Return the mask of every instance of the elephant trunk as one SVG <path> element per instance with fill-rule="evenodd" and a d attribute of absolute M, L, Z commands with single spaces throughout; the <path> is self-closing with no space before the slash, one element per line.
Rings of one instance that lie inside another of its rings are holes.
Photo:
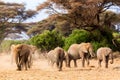
<path fill-rule="evenodd" d="M 90 47 L 88 51 L 91 56 L 91 57 L 95 57 L 95 54 L 92 48 L 91 49 Z"/>
<path fill-rule="evenodd" d="M 110 57 L 111 60 L 110 62 L 112 65 L 114 61 L 113 60 L 113 54 L 111 52 Z"/>
<path fill-rule="evenodd" d="M 89 53 L 91 57 L 95 57 L 95 53 L 92 51 L 91 53 L 89 50 Z"/>
<path fill-rule="evenodd" d="M 112 57 L 110 63 L 113 64 L 114 60 L 113 62 L 113 58 Z"/>
<path fill-rule="evenodd" d="M 95 57 L 95 53 L 92 53 L 91 57 Z"/>

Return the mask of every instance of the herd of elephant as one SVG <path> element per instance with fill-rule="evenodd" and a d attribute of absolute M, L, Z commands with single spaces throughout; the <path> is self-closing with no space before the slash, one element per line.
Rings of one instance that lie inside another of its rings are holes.
<path fill-rule="evenodd" d="M 52 65 L 56 64 L 59 71 L 63 70 L 62 69 L 63 63 L 64 60 L 66 64 L 66 67 L 70 67 L 70 63 L 72 59 L 74 62 L 74 66 L 77 67 L 77 59 L 81 59 L 82 63 L 82 67 L 85 67 L 85 61 L 86 61 L 88 67 L 89 65 L 90 56 L 91 57 L 93 57 L 97 56 L 98 64 L 99 67 L 101 67 L 101 63 L 103 60 L 105 64 L 105 68 L 108 68 L 108 63 L 110 58 L 111 60 L 110 62 L 112 65 L 113 61 L 113 54 L 112 49 L 111 49 L 108 47 L 102 47 L 97 50 L 96 55 L 94 52 L 93 47 L 91 43 L 82 43 L 78 44 L 73 44 L 69 47 L 68 51 L 66 51 L 62 48 L 61 47 L 57 47 L 54 49 L 50 51 L 46 54 L 47 56 L 47 58 L 50 64 Z M 15 58 L 15 61 L 17 66 L 17 70 L 22 70 L 24 66 L 25 67 L 25 71 L 26 70 L 32 66 L 32 54 L 34 54 L 34 53 L 37 48 L 35 46 L 24 44 L 20 44 L 16 45 L 12 45 L 11 47 L 11 50 L 13 58 Z"/>

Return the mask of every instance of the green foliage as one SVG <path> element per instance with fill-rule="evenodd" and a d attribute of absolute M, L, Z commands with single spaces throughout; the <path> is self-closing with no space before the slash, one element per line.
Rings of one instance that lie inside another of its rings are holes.
<path fill-rule="evenodd" d="M 102 36 L 100 31 L 99 30 L 95 30 L 91 32 L 90 35 L 90 40 L 93 41 L 98 41 L 99 42 L 101 40 Z"/>
<path fill-rule="evenodd" d="M 68 48 L 69 48 L 71 44 L 75 43 L 79 43 L 78 44 L 82 42 L 90 42 L 94 45 L 93 46 L 95 53 L 97 49 L 101 47 L 109 47 L 115 50 L 115 47 L 112 42 L 113 37 L 112 32 L 113 31 L 105 29 L 99 30 L 94 30 L 90 32 L 85 30 L 82 30 L 76 29 L 74 30 L 73 30 L 71 34 L 68 37 L 64 38 L 61 34 L 54 30 L 52 31 L 45 30 L 47 31 L 45 31 L 41 34 L 35 36 L 30 39 L 30 44 L 37 46 L 38 48 L 42 48 L 40 49 L 44 51 L 48 51 L 52 49 L 53 49 L 58 46 L 62 47 L 66 50 L 68 50 Z"/>
<path fill-rule="evenodd" d="M 113 36 L 120 44 L 120 33 L 116 32 L 113 32 Z"/>
<path fill-rule="evenodd" d="M 115 50 L 115 47 L 112 42 L 113 36 L 112 32 L 114 32 L 110 29 L 106 27 L 108 26 L 104 26 L 99 30 L 94 30 L 91 32 L 90 39 L 92 41 L 90 41 L 93 45 L 95 52 L 98 48 L 102 47 L 106 47 L 104 46 L 109 47 Z"/>
<path fill-rule="evenodd" d="M 68 35 L 70 36 L 65 39 L 65 44 L 64 49 L 67 50 L 71 44 L 75 43 L 88 42 L 90 41 L 89 37 L 90 39 L 90 33 L 88 31 L 75 29 L 76 30 L 73 30 L 71 35 Z"/>
<path fill-rule="evenodd" d="M 95 53 L 97 49 L 101 47 L 106 47 L 104 46 L 109 47 L 111 47 L 109 48 L 115 49 L 115 47 L 112 42 L 113 36 L 112 35 L 112 31 L 104 29 L 104 31 L 102 30 L 103 31 L 98 30 L 94 30 L 90 32 L 89 32 L 85 30 L 80 30 L 77 29 L 73 30 L 73 31 L 71 35 L 68 35 L 70 36 L 66 38 L 65 41 L 64 49 L 67 50 L 68 50 L 69 46 L 74 43 L 78 43 L 78 44 L 82 42 L 90 42 L 94 45 L 93 46 Z"/>
<path fill-rule="evenodd" d="M 120 36 L 120 33 L 116 32 L 113 32 L 113 37 L 117 37 Z"/>
<path fill-rule="evenodd" d="M 113 31 L 107 26 L 103 26 L 103 28 L 104 29 L 100 30 L 101 34 L 103 37 L 103 38 L 107 39 L 108 43 L 112 44 L 113 34 L 112 35 Z"/>
<path fill-rule="evenodd" d="M 108 45 L 106 41 L 107 40 L 103 40 L 99 42 L 97 41 L 91 42 L 93 46 L 95 52 L 96 52 L 98 48 L 103 47 L 110 47 L 109 43 Z"/>
<path fill-rule="evenodd" d="M 64 40 L 63 36 L 56 31 L 55 30 L 51 31 L 46 30 L 41 34 L 37 35 L 31 38 L 30 42 L 32 42 L 30 43 L 38 47 L 39 49 L 40 47 L 42 51 L 48 51 L 52 49 L 53 49 L 58 46 L 62 47 L 64 44 Z"/>

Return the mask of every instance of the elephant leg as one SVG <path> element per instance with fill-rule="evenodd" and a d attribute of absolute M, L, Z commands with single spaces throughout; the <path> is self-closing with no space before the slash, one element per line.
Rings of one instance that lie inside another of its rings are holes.
<path fill-rule="evenodd" d="M 89 62 L 90 64 L 89 59 L 89 58 L 86 59 L 87 65 L 88 66 L 89 66 Z"/>
<path fill-rule="evenodd" d="M 63 70 L 62 69 L 63 64 L 63 60 L 61 60 L 59 64 L 59 71 Z"/>
<path fill-rule="evenodd" d="M 75 58 L 74 61 L 74 67 L 77 67 L 77 63 Z"/>
<path fill-rule="evenodd" d="M 106 56 L 105 67 L 105 68 L 109 68 L 108 67 L 109 56 Z"/>
<path fill-rule="evenodd" d="M 25 69 L 26 71 L 27 69 L 27 63 L 26 62 L 24 63 Z"/>
<path fill-rule="evenodd" d="M 28 68 L 31 68 L 32 64 L 32 61 L 30 61 L 32 60 L 28 61 Z"/>
<path fill-rule="evenodd" d="M 57 63 L 57 68 L 59 68 L 59 60 L 57 60 L 56 65 Z"/>
<path fill-rule="evenodd" d="M 98 62 L 98 66 L 101 67 L 101 62 L 103 61 L 99 59 Z"/>
<path fill-rule="evenodd" d="M 51 61 L 50 63 L 53 68 L 54 62 Z"/>
<path fill-rule="evenodd" d="M 66 67 L 68 67 L 67 62 L 67 60 L 64 60 L 65 62 Z"/>
<path fill-rule="evenodd" d="M 31 68 L 31 62 L 29 60 L 28 62 L 27 65 L 28 63 L 28 68 Z"/>
<path fill-rule="evenodd" d="M 21 65 L 17 65 L 18 69 L 17 67 L 17 70 L 21 71 Z"/>
<path fill-rule="evenodd" d="M 85 58 L 83 56 L 82 61 L 82 67 L 85 67 Z"/>
<path fill-rule="evenodd" d="M 19 61 L 20 69 L 21 70 L 22 70 L 25 64 L 24 61 L 24 57 L 22 57 L 24 56 L 20 57 Z"/>
<path fill-rule="evenodd" d="M 16 58 L 17 70 L 21 71 L 21 66 L 22 68 L 21 63 L 21 58 L 18 54 Z"/>
<path fill-rule="evenodd" d="M 68 60 L 68 67 L 72 67 L 70 65 L 71 60 Z"/>
<path fill-rule="evenodd" d="M 28 68 L 31 68 L 32 62 L 32 58 L 31 54 L 28 58 L 27 65 L 28 63 Z"/>
<path fill-rule="evenodd" d="M 25 70 L 27 70 L 27 68 L 29 64 L 28 65 L 28 60 L 25 60 L 25 65 L 24 63 L 25 67 Z"/>
<path fill-rule="evenodd" d="M 15 60 L 17 68 L 16 70 L 20 70 L 19 59 L 19 54 L 17 54 L 19 53 L 15 54 Z"/>

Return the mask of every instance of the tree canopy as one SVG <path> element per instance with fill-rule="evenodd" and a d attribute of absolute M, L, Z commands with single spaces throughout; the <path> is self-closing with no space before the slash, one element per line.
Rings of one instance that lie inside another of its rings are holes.
<path fill-rule="evenodd" d="M 24 28 L 21 28 L 17 26 L 21 24 L 20 23 L 29 18 L 33 17 L 37 12 L 32 10 L 25 10 L 25 5 L 24 4 L 12 3 L 5 3 L 1 1 L 0 2 L 0 44 L 1 42 L 8 34 L 13 33 L 18 33 L 22 31 L 20 30 Z"/>
<path fill-rule="evenodd" d="M 112 6 L 120 6 L 119 3 L 120 5 L 120 1 L 118 0 L 48 0 L 42 4 L 40 4 L 37 8 L 38 10 L 47 9 L 51 16 L 52 15 L 56 16 L 57 15 L 60 20 L 61 18 L 61 22 L 63 20 L 67 20 L 67 22 L 71 23 L 71 27 L 82 28 L 88 27 L 88 26 L 90 27 L 97 28 L 99 25 L 100 27 L 105 24 L 101 24 L 101 22 L 101 20 L 103 21 L 101 17 L 101 14 L 105 12 Z M 106 20 L 104 21 L 106 22 L 102 22 L 103 23 L 108 23 L 109 22 L 109 24 L 113 23 L 108 20 Z M 56 19 L 56 17 L 52 17 L 54 18 L 55 21 Z M 106 16 L 108 15 L 104 16 L 104 17 L 108 17 Z M 108 24 L 109 28 L 111 25 L 109 26 Z M 111 16 L 113 16 L 112 14 Z M 106 21 L 107 21 L 109 21 L 107 22 Z"/>

